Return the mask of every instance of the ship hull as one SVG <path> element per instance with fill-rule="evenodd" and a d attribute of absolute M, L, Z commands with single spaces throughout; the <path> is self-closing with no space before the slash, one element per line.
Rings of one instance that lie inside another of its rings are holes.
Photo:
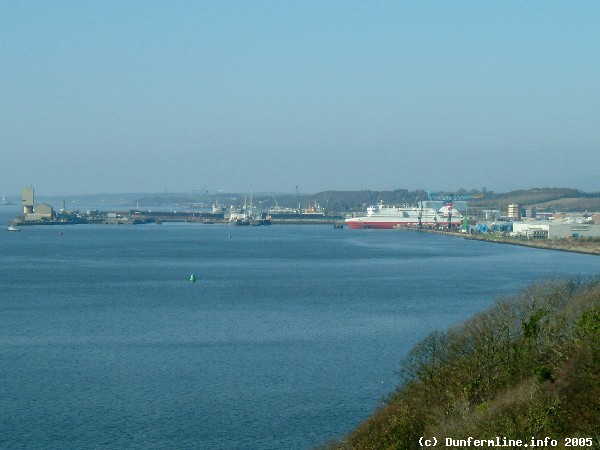
<path fill-rule="evenodd" d="M 419 227 L 418 222 L 387 221 L 370 221 L 348 220 L 346 222 L 346 226 L 351 229 L 391 229 L 403 227 L 410 227 L 414 228 Z M 436 223 L 422 223 L 421 226 L 427 228 L 436 227 L 448 227 L 448 222 L 438 222 Z M 452 221 L 452 226 L 458 226 L 460 223 Z"/>
<path fill-rule="evenodd" d="M 452 205 L 448 204 L 438 210 L 431 208 L 418 208 L 386 206 L 381 203 L 376 207 L 371 207 L 367 208 L 367 215 L 362 217 L 347 218 L 345 222 L 349 229 L 387 229 L 407 227 L 418 228 L 443 228 L 460 226 L 463 218 L 461 214 L 452 210 Z"/>

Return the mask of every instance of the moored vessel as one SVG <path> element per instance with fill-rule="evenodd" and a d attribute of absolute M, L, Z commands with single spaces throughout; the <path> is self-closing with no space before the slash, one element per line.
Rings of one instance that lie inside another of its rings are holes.
<path fill-rule="evenodd" d="M 428 228 L 443 227 L 455 227 L 461 224 L 463 217 L 458 211 L 453 209 L 452 203 L 448 203 L 439 209 L 428 207 L 406 207 L 388 206 L 380 202 L 376 207 L 372 206 L 367 209 L 367 215 L 362 217 L 354 217 L 346 219 L 345 222 L 348 228 L 358 229 L 362 228 L 385 229 L 389 229 L 403 227 L 424 227 Z"/>

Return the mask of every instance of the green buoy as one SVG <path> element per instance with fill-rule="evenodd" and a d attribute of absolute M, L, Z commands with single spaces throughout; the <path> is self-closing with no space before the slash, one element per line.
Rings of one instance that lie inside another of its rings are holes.
<path fill-rule="evenodd" d="M 191 282 L 195 282 L 196 280 L 196 276 L 193 274 L 191 274 L 189 278 L 190 283 Z"/>

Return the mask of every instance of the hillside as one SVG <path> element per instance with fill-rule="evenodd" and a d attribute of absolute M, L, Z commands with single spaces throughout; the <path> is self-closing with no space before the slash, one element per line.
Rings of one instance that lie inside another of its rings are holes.
<path fill-rule="evenodd" d="M 486 193 L 483 198 L 470 200 L 469 205 L 475 207 L 499 207 L 504 208 L 511 203 L 515 203 L 524 206 L 535 206 L 538 210 L 559 211 L 565 212 L 578 211 L 600 211 L 600 193 L 586 193 L 575 189 L 561 188 L 536 188 L 534 189 L 514 191 L 500 194 L 490 193 Z"/>
<path fill-rule="evenodd" d="M 132 207 L 158 206 L 167 209 L 174 207 L 205 206 L 209 207 L 215 203 L 226 206 L 233 205 L 241 205 L 252 200 L 254 205 L 265 210 L 277 206 L 297 209 L 299 203 L 305 208 L 316 203 L 330 212 L 341 213 L 365 210 L 367 206 L 373 205 L 381 201 L 390 205 L 413 205 L 419 201 L 428 199 L 428 192 L 424 190 L 397 189 L 393 190 L 365 190 L 356 191 L 344 191 L 332 190 L 313 193 L 235 193 L 196 191 L 190 193 L 114 194 L 50 197 L 38 196 L 38 200 L 59 206 L 64 199 L 72 207 L 79 205 L 122 205 Z M 534 206 L 541 210 L 569 212 L 574 211 L 583 211 L 596 212 L 600 211 L 600 192 L 590 193 L 568 188 L 533 188 L 526 190 L 520 190 L 503 193 L 496 193 L 492 191 L 460 189 L 452 194 L 474 196 L 469 201 L 469 207 L 475 207 L 506 210 L 507 204 L 514 203 L 527 207 Z"/>
<path fill-rule="evenodd" d="M 561 198 L 535 204 L 539 211 L 540 210 L 570 212 L 574 211 L 585 212 L 583 211 L 595 212 L 600 211 L 600 197 L 591 198 L 587 197 L 588 198 Z"/>
<path fill-rule="evenodd" d="M 414 347 L 401 364 L 401 385 L 381 409 L 341 441 L 331 444 L 330 449 L 408 449 L 431 448 L 419 444 L 419 437 L 437 438 L 439 447 L 444 448 L 445 438 L 462 439 L 493 439 L 498 436 L 510 439 L 552 438 L 558 442 L 556 448 L 565 448 L 566 438 L 587 438 L 591 441 L 578 440 L 575 446 L 586 448 L 600 448 L 600 279 L 589 280 L 569 279 L 544 281 L 528 287 L 514 297 L 499 300 L 492 308 L 444 332 L 433 332 Z M 453 448 L 468 448 L 464 445 Z"/>
<path fill-rule="evenodd" d="M 469 195 L 474 197 L 468 200 L 470 207 L 475 207 L 506 210 L 508 204 L 514 203 L 524 206 L 535 206 L 540 210 L 571 212 L 572 211 L 600 211 L 600 193 L 587 193 L 575 189 L 563 188 L 533 188 L 528 190 L 520 190 L 503 193 L 496 193 L 489 191 L 468 190 L 462 189 L 453 193 L 460 196 Z M 427 200 L 428 192 L 421 190 L 413 191 L 399 189 L 392 191 L 329 191 L 321 192 L 305 197 L 313 201 L 317 201 L 322 204 L 328 203 L 330 207 L 343 211 L 361 210 L 380 201 L 390 205 L 414 204 L 421 200 Z"/>

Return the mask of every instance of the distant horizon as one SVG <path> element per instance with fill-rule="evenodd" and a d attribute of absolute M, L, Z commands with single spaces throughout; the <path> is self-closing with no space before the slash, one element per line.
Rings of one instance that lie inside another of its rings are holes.
<path fill-rule="evenodd" d="M 48 194 L 41 192 L 33 186 L 36 198 L 84 197 L 96 197 L 105 196 L 109 197 L 122 196 L 164 196 L 181 195 L 196 196 L 227 195 L 231 194 L 240 195 L 255 195 L 260 196 L 283 195 L 297 195 L 296 191 L 232 191 L 217 190 L 217 191 L 189 191 L 169 192 L 152 191 L 144 192 L 142 191 L 122 192 L 75 193 L 59 194 L 54 193 Z M 301 195 L 314 195 L 325 192 L 392 192 L 405 190 L 409 192 L 437 192 L 451 194 L 460 191 L 470 192 L 472 191 L 483 192 L 481 188 L 460 188 L 454 191 L 441 189 L 437 190 L 418 189 L 412 189 L 400 187 L 391 189 L 376 189 L 372 188 L 354 189 L 331 189 L 320 191 L 311 192 L 303 191 L 297 191 Z M 600 191 L 588 191 L 575 187 L 557 186 L 549 187 L 551 186 L 539 187 L 535 186 L 527 188 L 517 188 L 504 191 L 498 191 L 491 189 L 485 188 L 486 192 L 497 194 L 507 194 L 513 192 L 550 189 L 564 189 L 575 190 L 587 194 L 598 194 L 600 197 Z M 16 195 L 5 193 L 2 195 L 7 199 L 13 199 L 20 198 L 20 190 L 27 186 L 23 186 Z"/>

